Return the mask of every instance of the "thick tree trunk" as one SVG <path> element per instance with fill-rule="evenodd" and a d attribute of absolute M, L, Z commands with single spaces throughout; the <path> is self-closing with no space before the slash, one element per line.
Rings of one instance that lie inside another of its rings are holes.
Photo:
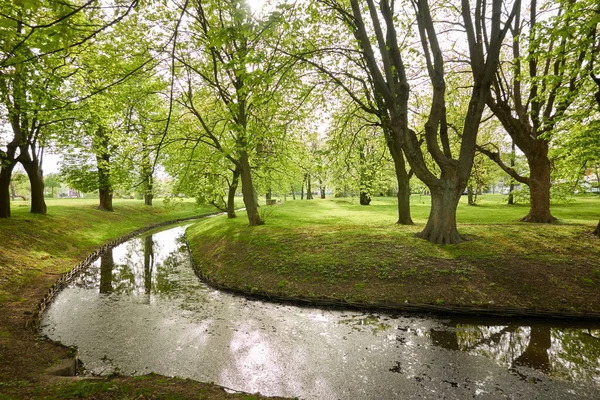
<path fill-rule="evenodd" d="M 309 200 L 313 199 L 311 184 L 311 177 L 309 173 L 307 176 L 307 192 L 306 199 Z"/>
<path fill-rule="evenodd" d="M 272 196 L 272 190 L 273 189 L 269 188 L 266 194 L 266 200 L 271 200 Z"/>
<path fill-rule="evenodd" d="M 530 172 L 529 184 L 530 192 L 530 210 L 528 215 L 521 219 L 521 221 L 539 223 L 551 223 L 556 221 L 556 218 L 551 215 L 550 210 L 550 162 L 548 158 L 548 142 L 540 140 L 536 144 L 536 151 L 527 156 Z"/>
<path fill-rule="evenodd" d="M 425 229 L 416 236 L 436 244 L 453 244 L 460 243 L 466 240 L 457 230 L 456 219 L 456 211 L 461 192 L 447 181 L 445 187 L 431 187 L 431 211 Z"/>
<path fill-rule="evenodd" d="M 291 191 L 293 200 L 296 200 L 295 190 L 293 185 L 291 185 Z"/>
<path fill-rule="evenodd" d="M 152 206 L 153 196 L 153 178 L 150 172 L 146 177 L 144 192 L 144 204 L 147 206 Z"/>
<path fill-rule="evenodd" d="M 46 215 L 47 209 L 44 197 L 44 183 L 41 169 L 36 158 L 29 161 L 22 160 L 21 162 L 29 178 L 31 191 L 31 204 L 30 213 Z"/>
<path fill-rule="evenodd" d="M 392 138 L 391 134 L 386 134 L 386 141 L 394 162 L 395 172 L 398 184 L 398 191 L 397 195 L 398 205 L 398 219 L 397 224 L 404 225 L 413 225 L 414 223 L 411 218 L 410 201 L 410 177 L 406 170 L 406 163 L 399 143 Z"/>
<path fill-rule="evenodd" d="M 243 200 L 245 205 L 249 223 L 250 226 L 262 225 L 264 222 L 262 221 L 258 212 L 258 204 L 254 192 L 252 181 L 251 171 L 247 152 L 243 149 L 240 153 L 239 165 L 242 184 L 242 188 Z"/>
<path fill-rule="evenodd" d="M 239 181 L 240 171 L 239 167 L 236 166 L 233 172 L 233 175 L 231 183 L 229 186 L 228 190 L 227 211 L 227 215 L 229 219 L 236 218 L 235 207 L 235 196 L 237 189 Z"/>
<path fill-rule="evenodd" d="M 6 165 L 0 168 L 0 218 L 8 218 L 11 216 L 10 205 L 11 198 L 10 195 L 10 189 L 12 172 L 14 168 L 14 164 L 10 165 Z"/>
<path fill-rule="evenodd" d="M 146 193 L 145 195 L 144 193 L 144 204 L 147 206 L 152 206 L 153 196 L 154 195 L 150 193 Z"/>
<path fill-rule="evenodd" d="M 320 181 L 320 195 L 321 199 L 325 199 L 326 197 L 326 188 L 322 181 Z"/>
<path fill-rule="evenodd" d="M 371 201 L 371 198 L 369 194 L 365 192 L 361 191 L 360 194 L 360 204 L 363 205 L 369 205 Z"/>

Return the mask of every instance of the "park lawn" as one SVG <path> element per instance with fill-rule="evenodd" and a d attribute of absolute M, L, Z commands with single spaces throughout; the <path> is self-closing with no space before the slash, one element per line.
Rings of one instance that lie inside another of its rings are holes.
<path fill-rule="evenodd" d="M 138 398 L 255 399 L 264 398 L 257 395 L 229 394 L 216 385 L 154 375 L 139 377 L 114 377 L 106 379 L 82 380 L 75 378 L 54 377 L 45 373 L 46 369 L 63 359 L 72 357 L 70 351 L 62 346 L 39 338 L 33 324 L 38 303 L 59 276 L 76 265 L 88 254 L 103 244 L 135 230 L 163 222 L 215 212 L 214 207 L 197 207 L 192 200 L 178 201 L 166 207 L 161 200 L 155 200 L 153 207 L 146 207 L 141 200 L 114 200 L 115 211 L 111 213 L 97 210 L 97 199 L 47 199 L 48 212 L 46 216 L 29 214 L 29 204 L 18 201 L 12 204 L 12 218 L 0 220 L 0 400 L 7 399 L 41 398 L 46 399 L 82 398 L 109 399 Z"/>
<path fill-rule="evenodd" d="M 217 286 L 279 298 L 286 297 L 318 302 L 335 302 L 370 306 L 415 308 L 419 305 L 460 310 L 512 310 L 539 313 L 600 313 L 600 240 L 591 234 L 600 217 L 600 197 L 587 197 L 551 206 L 560 223 L 550 225 L 522 223 L 518 220 L 529 212 L 527 204 L 507 206 L 500 195 L 479 196 L 479 206 L 468 206 L 463 198 L 458 209 L 459 230 L 471 240 L 457 245 L 435 245 L 414 237 L 424 226 L 429 210 L 429 197 L 414 195 L 411 200 L 414 226 L 395 225 L 397 217 L 395 199 L 377 198 L 368 206 L 360 206 L 356 200 L 336 199 L 284 202 L 275 206 L 260 208 L 267 224 L 248 228 L 245 215 L 233 220 L 221 217 L 200 221 L 188 229 L 188 236 L 196 266 L 205 278 Z"/>

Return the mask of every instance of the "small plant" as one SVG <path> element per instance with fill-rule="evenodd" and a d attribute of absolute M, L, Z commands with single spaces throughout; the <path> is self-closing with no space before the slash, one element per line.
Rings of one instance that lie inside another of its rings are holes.
<path fill-rule="evenodd" d="M 587 286 L 592 286 L 594 285 L 594 281 L 592 279 L 588 278 L 582 278 L 582 283 Z"/>
<path fill-rule="evenodd" d="M 277 285 L 280 289 L 282 289 L 288 286 L 289 284 L 290 283 L 286 280 L 282 280 L 278 282 Z"/>

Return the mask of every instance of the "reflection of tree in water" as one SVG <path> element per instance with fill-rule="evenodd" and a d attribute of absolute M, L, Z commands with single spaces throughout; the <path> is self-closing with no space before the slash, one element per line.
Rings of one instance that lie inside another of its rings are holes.
<path fill-rule="evenodd" d="M 144 239 L 144 282 L 145 294 L 150 295 L 152 286 L 152 275 L 154 264 L 154 243 L 152 235 L 147 235 Z"/>
<path fill-rule="evenodd" d="M 100 258 L 100 283 L 99 285 L 100 293 L 105 294 L 110 294 L 113 290 L 113 286 L 112 286 L 114 262 L 112 248 L 106 251 Z"/>
<path fill-rule="evenodd" d="M 553 328 L 547 325 L 534 325 L 530 327 L 513 325 L 501 326 L 467 325 L 450 322 L 447 328 L 437 329 L 431 329 L 429 335 L 433 344 L 451 350 L 458 350 L 481 355 L 493 359 L 509 368 L 522 366 L 532 368 L 551 375 L 576 380 L 600 379 L 600 330 L 560 328 Z"/>

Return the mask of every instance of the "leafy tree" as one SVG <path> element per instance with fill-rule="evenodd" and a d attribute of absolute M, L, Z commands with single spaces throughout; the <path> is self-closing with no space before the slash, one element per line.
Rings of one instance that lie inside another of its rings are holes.
<path fill-rule="evenodd" d="M 526 157 L 529 165 L 529 176 L 525 176 L 504 163 L 497 152 L 484 148 L 479 149 L 489 156 L 516 181 L 529 186 L 530 192 L 530 211 L 522 220 L 528 222 L 550 223 L 555 220 L 550 211 L 550 191 L 551 163 L 548 155 L 552 137 L 562 121 L 572 117 L 569 111 L 577 96 L 587 88 L 584 77 L 588 72 L 591 54 L 590 49 L 593 44 L 593 32 L 598 21 L 598 6 L 596 1 L 559 1 L 557 7 L 551 7 L 555 3 L 531 0 L 518 9 L 507 40 L 511 53 L 505 55 L 493 84 L 492 95 L 488 97 L 487 104 Z M 529 19 L 521 16 L 529 10 Z"/>
<path fill-rule="evenodd" d="M 55 189 L 60 187 L 61 183 L 61 180 L 59 174 L 55 173 L 50 173 L 44 177 L 44 183 L 45 187 L 47 187 L 51 189 L 51 197 L 55 197 Z"/>
<path fill-rule="evenodd" d="M 350 0 L 351 10 L 347 10 L 343 4 L 331 1 L 330 5 L 351 28 L 362 50 L 362 59 L 368 68 L 372 93 L 370 97 L 377 103 L 379 112 L 375 113 L 380 119 L 385 130 L 398 142 L 416 176 L 429 187 L 432 197 L 432 207 L 426 227 L 418 236 L 434 243 L 457 243 L 465 240 L 456 229 L 456 207 L 470 175 L 478 130 L 490 86 L 498 64 L 501 44 L 515 12 L 511 12 L 503 28 L 501 18 L 503 5 L 500 0 L 494 0 L 489 4 L 477 1 L 477 9 L 472 9 L 468 1 L 462 1 L 460 12 L 462 19 L 460 24 L 464 29 L 469 49 L 469 64 L 472 80 L 472 87 L 468 110 L 463 119 L 458 158 L 454 158 L 450 146 L 448 126 L 445 78 L 446 74 L 442 48 L 439 41 L 431 8 L 427 0 L 418 0 L 413 2 L 418 33 L 422 46 L 422 57 L 428 73 L 431 91 L 430 111 L 425 126 L 425 141 L 427 149 L 436 164 L 436 169 L 432 171 L 426 164 L 419 139 L 415 131 L 409 128 L 409 79 L 403 54 L 407 50 L 400 47 L 403 38 L 398 38 L 396 3 L 385 0 L 379 1 L 379 9 L 372 0 L 363 3 L 358 0 Z"/>

